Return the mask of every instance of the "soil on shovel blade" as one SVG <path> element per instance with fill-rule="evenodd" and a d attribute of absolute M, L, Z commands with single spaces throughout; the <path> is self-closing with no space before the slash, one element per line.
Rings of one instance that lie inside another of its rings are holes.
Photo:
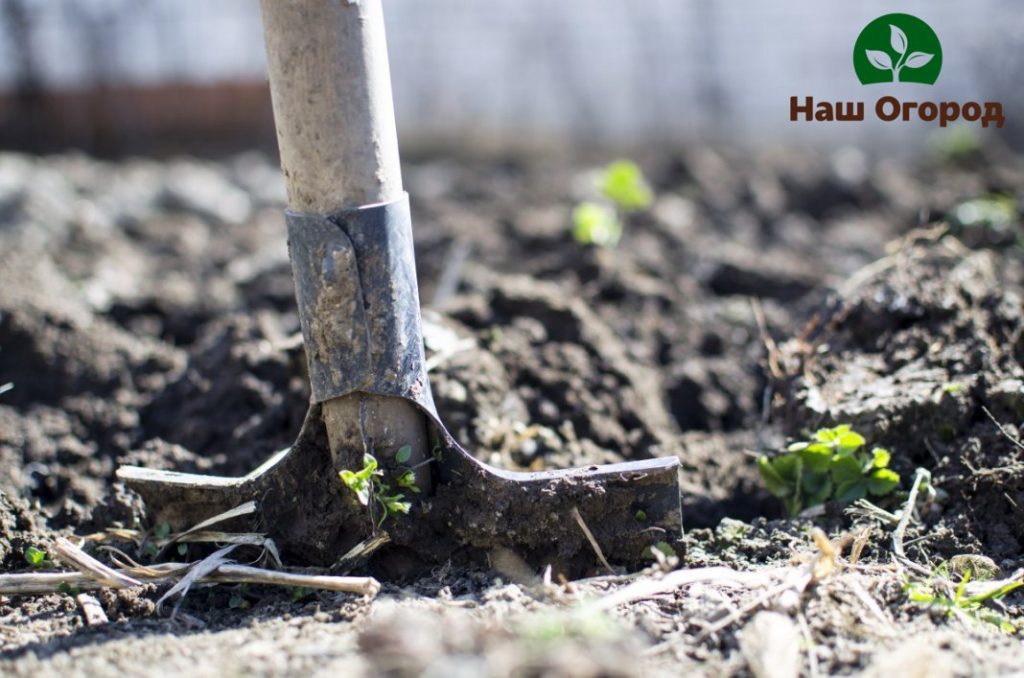
<path fill-rule="evenodd" d="M 72 590 L 33 597 L 0 596 L 0 673 L 5 675 L 220 674 L 569 675 L 577 676 L 710 674 L 791 676 L 827 673 L 950 675 L 1005 673 L 1020 667 L 1021 592 L 982 603 L 911 599 L 932 574 L 965 570 L 1007 578 L 1024 565 L 1024 340 L 1020 205 L 1024 159 L 995 148 L 903 164 L 846 150 L 830 154 L 795 150 L 749 153 L 702 148 L 638 157 L 656 193 L 653 207 L 627 217 L 623 239 L 613 248 L 588 247 L 571 239 L 570 210 L 589 193 L 591 163 L 561 159 L 419 160 L 404 168 L 412 203 L 431 383 L 440 414 L 453 434 L 483 460 L 506 468 L 540 470 L 675 455 L 681 460 L 685 537 L 639 574 L 595 572 L 582 582 L 553 581 L 498 553 L 485 566 L 442 565 L 411 580 L 389 581 L 374 601 L 343 594 L 242 585 L 196 585 L 179 605 L 156 606 L 170 583 L 94 593 L 109 622 L 89 626 Z M 249 153 L 215 163 L 190 160 L 101 162 L 79 156 L 0 158 L 0 572 L 27 572 L 26 548 L 50 550 L 57 536 L 91 535 L 116 526 L 149 530 L 138 499 L 113 479 L 118 465 L 240 476 L 295 440 L 309 398 L 283 227 L 283 186 L 273 160 Z M 762 486 L 755 457 L 839 422 L 890 450 L 902 487 L 868 507 L 828 503 L 793 519 Z M 897 523 L 918 468 L 931 472 L 912 519 Z M 150 563 L 154 553 L 122 541 L 129 556 Z M 196 560 L 211 551 L 194 545 L 184 555 Z M 110 555 L 89 542 L 85 549 L 108 563 Z M 897 541 L 907 561 L 893 561 Z"/>

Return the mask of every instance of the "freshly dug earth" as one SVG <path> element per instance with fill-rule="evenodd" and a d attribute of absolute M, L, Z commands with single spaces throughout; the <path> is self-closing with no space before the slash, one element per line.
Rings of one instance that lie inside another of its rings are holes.
<path fill-rule="evenodd" d="M 190 672 L 195 675 L 304 673 L 556 675 L 869 673 L 944 675 L 1005 672 L 1019 665 L 1020 641 L 994 624 L 909 602 L 903 585 L 922 574 L 892 564 L 892 523 L 831 504 L 809 516 L 790 520 L 759 482 L 754 459 L 818 427 L 846 422 L 892 452 L 903 490 L 877 503 L 898 512 L 916 468 L 929 469 L 937 493 L 922 501 L 904 539 L 908 557 L 928 571 L 964 553 L 988 556 L 1008 575 L 1024 565 L 1024 467 L 1017 438 L 1024 423 L 1024 342 L 1019 218 L 983 224 L 962 203 L 994 192 L 1020 196 L 1024 183 L 1022 159 L 997 150 L 904 165 L 846 150 L 829 155 L 791 150 L 750 154 L 703 148 L 640 158 L 658 195 L 651 210 L 629 217 L 623 241 L 613 250 L 583 246 L 568 236 L 573 201 L 588 197 L 587 164 L 560 159 L 424 160 L 407 166 L 433 392 L 448 428 L 482 459 L 511 469 L 543 469 L 675 455 L 681 459 L 685 538 L 675 545 L 682 568 L 721 566 L 770 578 L 800 572 L 809 557 L 832 563 L 808 537 L 813 523 L 837 541 L 860 534 L 860 560 L 848 554 L 806 587 L 712 577 L 600 609 L 588 607 L 629 583 L 660 581 L 672 560 L 631 579 L 602 579 L 559 585 L 495 558 L 491 570 L 441 567 L 412 581 L 390 582 L 373 602 L 344 595 L 222 585 L 194 588 L 175 618 L 154 605 L 168 585 L 98 594 L 111 623 L 87 628 L 72 596 L 0 597 L 0 673 L 18 675 Z M 250 153 L 221 163 L 132 161 L 108 163 L 78 157 L 0 156 L 0 383 L 14 386 L 0 395 L 0 564 L 4 573 L 25 570 L 25 547 L 47 548 L 56 536 L 146 525 L 138 501 L 113 479 L 118 464 L 241 475 L 293 440 L 306 412 L 308 392 L 284 236 L 282 183 L 272 160 Z M 1010 593 L 995 611 L 1011 626 L 1021 619 L 1020 596 Z"/>

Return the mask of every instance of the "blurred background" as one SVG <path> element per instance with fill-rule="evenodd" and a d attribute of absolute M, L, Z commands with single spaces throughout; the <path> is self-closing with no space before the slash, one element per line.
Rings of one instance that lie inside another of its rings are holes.
<path fill-rule="evenodd" d="M 936 131 L 934 124 L 797 124 L 788 122 L 789 96 L 812 96 L 817 100 L 873 100 L 892 90 L 889 85 L 860 86 L 849 59 L 858 33 L 870 19 L 895 10 L 917 15 L 933 26 L 944 46 L 944 68 L 936 86 L 900 85 L 897 91 L 909 100 L 1002 100 L 1009 125 L 999 136 L 1018 145 L 1023 137 L 1016 123 L 1024 71 L 1024 18 L 1014 0 L 959 2 L 907 1 L 896 5 L 875 0 L 854 3 L 795 0 L 714 2 L 710 0 L 429 0 L 385 0 L 393 83 L 403 150 L 492 151 L 569 147 L 633 148 L 665 143 L 732 142 L 759 146 L 789 143 L 911 150 Z M 274 139 L 257 0 L 2 0 L 0 23 L 0 146 L 10 149 L 49 151 L 73 148 L 100 155 L 182 153 L 216 154 L 254 147 L 273 151 Z"/>

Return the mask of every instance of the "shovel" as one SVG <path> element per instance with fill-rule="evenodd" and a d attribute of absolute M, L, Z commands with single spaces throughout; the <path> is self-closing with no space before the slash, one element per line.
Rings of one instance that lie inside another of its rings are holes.
<path fill-rule="evenodd" d="M 569 576 L 590 572 L 598 565 L 635 566 L 649 558 L 652 544 L 676 541 L 682 531 L 676 457 L 574 469 L 528 473 L 498 469 L 478 461 L 452 438 L 437 415 L 425 367 L 409 205 L 402 185 L 381 2 L 377 0 L 261 0 L 274 114 L 288 197 L 286 216 L 290 254 L 311 385 L 311 404 L 297 441 L 243 478 L 230 478 L 121 467 L 116 475 L 144 498 L 150 520 L 181 530 L 253 500 L 257 511 L 235 520 L 234 527 L 268 533 L 282 551 L 307 562 L 324 565 L 345 564 L 385 543 L 373 562 L 404 575 L 440 562 L 486 562 L 488 558 L 512 558 L 534 569 L 549 564 Z"/>

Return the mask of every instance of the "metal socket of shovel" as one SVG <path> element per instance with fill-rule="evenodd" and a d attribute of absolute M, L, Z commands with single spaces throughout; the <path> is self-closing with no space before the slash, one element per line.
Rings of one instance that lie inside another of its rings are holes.
<path fill-rule="evenodd" d="M 259 510 L 237 520 L 237 528 L 265 532 L 287 553 L 313 563 L 331 565 L 385 531 L 391 543 L 385 551 L 398 572 L 449 560 L 473 561 L 500 551 L 534 567 L 550 564 L 571 575 L 587 572 L 601 559 L 628 566 L 644 562 L 650 545 L 679 538 L 682 529 L 676 457 L 538 473 L 509 472 L 480 462 L 465 451 L 443 427 L 433 403 L 425 366 L 409 207 L 402 186 L 380 0 L 262 0 L 274 114 L 290 204 L 285 216 L 299 312 L 309 368 L 313 403 L 296 442 L 241 479 L 121 467 L 116 475 L 144 498 L 151 522 L 183 528 L 255 499 Z M 390 515 L 372 499 L 367 507 L 338 479 L 339 470 L 359 470 L 370 452 L 385 470 L 378 485 L 394 492 L 401 477 L 403 499 L 412 500 L 409 513 Z"/>

